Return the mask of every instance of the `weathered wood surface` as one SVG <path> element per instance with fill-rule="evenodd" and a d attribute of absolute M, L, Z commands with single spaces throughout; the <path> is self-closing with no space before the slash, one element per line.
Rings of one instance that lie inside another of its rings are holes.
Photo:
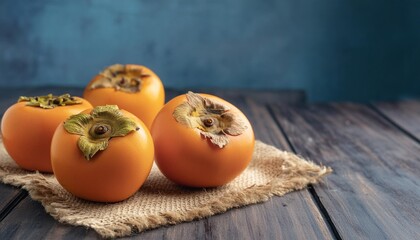
<path fill-rule="evenodd" d="M 389 119 L 398 126 L 400 127 L 410 135 L 416 138 L 420 143 L 420 100 L 407 100 L 394 103 L 386 102 L 374 103 L 373 107 L 382 114 Z"/>
<path fill-rule="evenodd" d="M 275 197 L 264 203 L 231 210 L 225 213 L 192 222 L 158 228 L 135 235 L 126 239 L 385 239 L 420 239 L 420 143 L 416 141 L 418 126 L 416 119 L 420 119 L 419 102 L 411 101 L 396 103 L 376 103 L 372 105 L 342 104 L 304 105 L 304 93 L 264 91 L 264 92 L 225 90 L 195 90 L 197 92 L 206 92 L 220 96 L 238 106 L 248 117 L 253 125 L 256 137 L 281 149 L 293 151 L 318 163 L 322 163 L 334 167 L 334 172 L 322 183 L 301 191 L 291 193 L 281 197 Z M 92 230 L 81 227 L 75 227 L 60 223 L 47 214 L 40 203 L 33 201 L 23 190 L 0 184 L 0 239 L 95 239 L 99 236 Z M 0 95 L 0 109 L 1 113 L 21 95 L 34 95 L 52 93 L 59 94 L 68 92 L 75 95 L 81 95 L 82 88 L 52 88 L 16 89 Z M 167 90 L 167 100 L 186 91 Z"/>
<path fill-rule="evenodd" d="M 1 184 L 0 187 L 0 197 L 1 195 L 0 204 L 0 223 L 15 207 L 17 203 L 21 200 L 26 197 L 27 194 L 26 191 L 20 189 L 16 187 Z"/>
<path fill-rule="evenodd" d="M 327 180 L 324 186 L 314 186 L 315 190 L 337 229 L 340 236 L 344 239 L 420 239 L 420 145 L 415 141 L 376 112 L 366 106 L 351 104 L 327 104 L 299 107 L 271 106 L 275 116 L 296 152 L 317 162 L 333 167 L 335 172 Z"/>

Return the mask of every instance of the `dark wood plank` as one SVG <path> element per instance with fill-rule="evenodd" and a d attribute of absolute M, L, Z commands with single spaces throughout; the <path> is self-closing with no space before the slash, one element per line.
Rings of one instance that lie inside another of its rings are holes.
<path fill-rule="evenodd" d="M 304 91 L 298 90 L 260 90 L 240 89 L 242 90 L 234 89 L 204 89 L 196 88 L 191 90 L 191 91 L 199 93 L 205 93 L 212 94 L 217 96 L 221 96 L 227 100 L 232 99 L 238 99 L 244 97 L 252 99 L 255 102 L 262 105 L 267 104 L 275 103 L 288 104 L 300 104 L 306 102 L 306 95 Z"/>
<path fill-rule="evenodd" d="M 21 201 L 13 212 L 9 215 L 8 215 L 4 221 L 0 222 L 0 239 L 34 239 L 32 240 L 41 239 L 83 239 L 98 238 L 97 233 L 82 227 L 73 227 L 63 224 L 57 224 L 57 221 L 47 214 L 41 204 L 26 198 L 25 200 Z"/>
<path fill-rule="evenodd" d="M 413 136 L 418 140 L 420 140 L 420 100 L 404 100 L 406 101 L 392 102 L 384 102 L 374 103 L 373 105 L 376 110 L 383 114 L 393 122 L 399 126 Z"/>
<path fill-rule="evenodd" d="M 23 200 L 21 195 L 25 191 L 13 186 L 2 184 L 0 182 L 0 222 L 5 218 L 16 205 L 19 201 Z M 2 115 L 3 111 L 1 111 Z"/>
<path fill-rule="evenodd" d="M 164 227 L 144 232 L 131 238 L 138 239 L 259 239 L 329 239 L 333 238 L 310 194 L 306 191 L 292 193 L 280 198 L 276 197 L 267 202 L 233 210 L 208 218 L 187 223 Z M 74 227 L 59 223 L 48 216 L 39 204 L 28 198 L 22 201 L 14 210 L 0 225 L 0 229 L 7 229 L 3 236 L 10 238 L 24 238 L 35 237 L 33 233 L 27 232 L 35 227 L 38 236 L 57 239 L 66 237 L 70 239 L 86 237 L 93 238 L 99 237 L 91 230 L 86 230 L 80 227 Z M 244 98 L 228 97 L 230 101 L 237 105 L 247 114 L 254 126 L 257 138 L 284 149 L 288 149 L 285 140 L 267 110 L 251 100 L 244 102 Z M 176 91 L 167 96 L 178 95 Z M 36 224 L 42 221 L 42 226 Z M 26 226 L 34 226 L 29 228 Z"/>
<path fill-rule="evenodd" d="M 26 198 L 27 194 L 26 191 L 20 189 L 12 186 L 0 184 L 0 197 L 1 195 L 0 204 L 0 222 L 9 214 L 22 199 Z"/>
<path fill-rule="evenodd" d="M 286 133 L 291 144 L 298 153 L 315 161 L 333 167 L 334 172 L 328 179 L 326 183 L 327 187 L 319 186 L 314 186 L 317 194 L 343 239 L 420 239 L 420 145 L 370 108 L 362 105 L 348 104 L 327 104 L 294 108 L 282 106 L 275 106 L 271 107 L 276 118 Z"/>

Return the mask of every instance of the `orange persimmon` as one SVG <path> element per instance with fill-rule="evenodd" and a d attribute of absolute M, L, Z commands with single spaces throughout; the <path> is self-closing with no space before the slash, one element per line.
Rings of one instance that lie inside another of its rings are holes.
<path fill-rule="evenodd" d="M 151 136 L 147 128 L 142 121 L 132 114 L 124 110 L 120 110 L 115 104 L 105 106 L 98 106 L 71 117 L 58 126 L 53 137 L 51 148 L 51 160 L 55 176 L 60 184 L 68 191 L 78 197 L 88 200 L 100 202 L 116 202 L 121 201 L 133 195 L 143 184 L 150 172 L 153 164 L 154 148 Z"/>
<path fill-rule="evenodd" d="M 151 70 L 144 66 L 132 64 L 123 65 L 119 64 L 115 64 L 106 68 L 100 73 L 94 77 L 86 87 L 84 91 L 83 97 L 91 102 L 93 106 L 97 106 L 110 104 L 115 105 L 132 113 L 142 120 L 149 130 L 155 116 L 164 104 L 165 93 L 163 85 L 159 77 Z"/>
<path fill-rule="evenodd" d="M 194 187 L 214 187 L 223 185 L 231 181 L 245 170 L 252 158 L 255 140 L 251 124 L 243 113 L 233 105 L 218 97 L 206 94 L 197 94 L 191 92 L 174 98 L 163 107 L 154 120 L 151 131 L 155 146 L 155 161 L 161 172 L 169 179 L 178 184 Z"/>
<path fill-rule="evenodd" d="M 43 172 L 52 172 L 50 157 L 50 146 L 53 134 L 58 125 L 70 116 L 92 107 L 90 103 L 82 98 L 72 97 L 67 94 L 59 96 L 54 96 L 50 94 L 45 96 L 29 97 L 21 97 L 18 102 L 14 104 L 6 110 L 3 116 L 1 124 L 1 129 L 3 141 L 5 148 L 14 161 L 22 168 L 29 170 L 37 170 Z"/>

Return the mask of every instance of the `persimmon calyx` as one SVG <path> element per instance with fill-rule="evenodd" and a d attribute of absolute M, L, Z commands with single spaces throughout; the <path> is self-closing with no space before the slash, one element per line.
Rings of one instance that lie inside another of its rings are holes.
<path fill-rule="evenodd" d="M 78 146 L 86 159 L 89 160 L 99 151 L 105 150 L 108 146 L 110 139 L 114 137 L 121 137 L 125 136 L 131 132 L 139 129 L 134 121 L 127 117 L 125 117 L 116 105 L 108 105 L 104 106 L 98 106 L 94 108 L 90 114 L 82 113 L 70 116 L 64 123 L 64 127 L 66 131 L 72 134 L 80 135 L 78 142 Z"/>
<path fill-rule="evenodd" d="M 73 105 L 77 104 L 81 104 L 82 102 L 81 100 L 73 97 L 69 94 L 64 94 L 59 96 L 55 96 L 51 94 L 50 94 L 43 96 L 39 96 L 29 97 L 23 96 L 19 97 L 18 102 L 27 102 L 26 104 L 27 106 L 38 107 L 45 109 L 50 109 L 61 106 Z"/>
<path fill-rule="evenodd" d="M 113 88 L 118 91 L 121 91 L 131 93 L 135 93 L 140 91 L 143 78 L 150 77 L 150 75 L 144 74 L 142 68 L 129 68 L 125 65 L 119 64 L 114 64 L 104 69 L 100 74 L 101 77 L 96 80 L 91 84 L 90 89 L 105 88 Z"/>
<path fill-rule="evenodd" d="M 237 113 L 231 112 L 228 106 L 216 102 L 210 99 L 204 97 L 190 91 L 186 95 L 187 101 L 176 107 L 173 113 L 173 116 L 177 122 L 191 128 L 197 129 L 201 135 L 209 139 L 212 143 L 220 148 L 224 147 L 229 143 L 229 139 L 227 135 L 237 136 L 243 133 L 248 128 L 245 124 L 237 115 Z"/>

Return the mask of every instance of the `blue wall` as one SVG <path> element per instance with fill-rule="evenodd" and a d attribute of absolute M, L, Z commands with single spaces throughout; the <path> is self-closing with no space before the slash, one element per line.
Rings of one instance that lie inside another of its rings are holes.
<path fill-rule="evenodd" d="M 166 86 L 178 88 L 199 87 L 255 88 L 272 89 L 304 89 L 312 101 L 333 100 L 356 100 L 360 101 L 409 97 L 420 97 L 420 1 L 414 0 L 389 1 L 385 0 L 259 0 L 212 0 L 202 1 L 180 0 L 163 1 L 159 0 L 125 1 L 100 0 L 94 1 L 2 0 L 0 4 L 0 86 L 44 85 L 48 84 L 78 86 L 83 86 L 105 66 L 115 63 L 140 63 L 155 70 Z"/>

